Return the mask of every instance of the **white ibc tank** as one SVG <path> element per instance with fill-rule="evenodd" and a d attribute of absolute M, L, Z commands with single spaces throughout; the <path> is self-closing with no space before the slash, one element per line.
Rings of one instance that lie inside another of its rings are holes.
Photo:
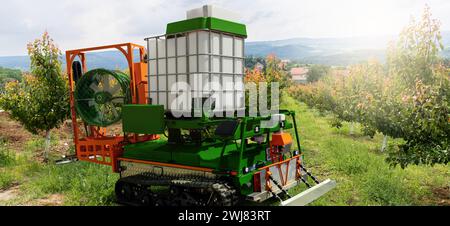
<path fill-rule="evenodd" d="M 193 98 L 210 98 L 215 106 L 213 111 L 218 112 L 225 112 L 241 110 L 245 108 L 244 87 L 244 38 L 220 32 L 205 30 L 197 30 L 175 35 L 164 36 L 159 36 L 148 39 L 149 95 L 152 104 L 157 104 L 164 105 L 166 110 L 174 111 L 190 112 L 193 106 L 192 102 Z M 180 93 L 181 89 L 186 92 Z"/>
<path fill-rule="evenodd" d="M 240 15 L 234 12 L 224 9 L 211 5 L 206 5 L 199 8 L 188 10 L 186 14 L 187 19 L 191 19 L 201 17 L 211 17 L 220 18 L 226 20 L 238 22 L 240 19 Z"/>

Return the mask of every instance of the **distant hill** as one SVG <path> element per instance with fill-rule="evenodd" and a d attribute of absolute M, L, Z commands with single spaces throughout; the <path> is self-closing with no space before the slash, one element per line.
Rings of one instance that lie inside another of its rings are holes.
<path fill-rule="evenodd" d="M 359 63 L 368 59 L 377 59 L 384 62 L 386 48 L 390 40 L 395 40 L 395 36 L 381 36 L 377 37 L 336 38 L 297 38 L 285 40 L 272 41 L 250 42 L 246 43 L 246 55 L 261 56 L 265 56 L 272 53 L 283 59 L 297 60 L 305 63 L 344 66 L 352 64 Z M 445 58 L 450 58 L 450 31 L 442 31 L 443 43 L 445 50 L 441 53 Z"/>
<path fill-rule="evenodd" d="M 371 58 L 377 59 L 383 62 L 385 59 L 385 50 L 387 45 L 390 40 L 394 40 L 395 36 L 381 36 L 377 37 L 336 38 L 299 38 L 271 41 L 246 42 L 246 56 L 266 56 L 272 53 L 283 59 L 297 60 L 305 63 L 344 66 L 361 62 Z M 92 68 L 101 67 L 111 69 L 123 69 L 127 67 L 126 61 L 119 51 L 104 51 L 106 52 L 87 53 L 88 63 L 88 68 Z M 8 68 L 12 68 L 24 70 L 29 70 L 29 60 L 28 56 L 7 56 L 5 57 L 0 57 L 0 66 Z M 442 53 L 443 57 L 450 58 L 450 31 L 442 31 L 443 43 L 446 48 Z"/>
<path fill-rule="evenodd" d="M 267 50 L 272 51 L 276 51 L 282 54 L 290 47 L 297 47 L 291 52 L 302 50 L 302 53 L 298 53 L 296 56 L 302 57 L 311 55 L 324 54 L 331 52 L 338 52 L 369 48 L 384 48 L 386 44 L 390 39 L 389 37 L 377 37 L 375 38 L 315 38 L 317 39 L 309 38 L 299 38 L 283 40 L 273 41 L 249 42 L 246 47 L 247 47 L 246 51 L 250 54 L 256 53 L 261 53 Z"/>
<path fill-rule="evenodd" d="M 128 67 L 127 61 L 121 52 L 117 51 L 104 51 L 102 52 L 94 52 L 86 54 L 88 68 L 96 68 L 119 69 L 124 69 Z M 30 61 L 28 56 L 8 56 L 4 57 L 0 57 L 0 66 L 7 68 L 19 69 L 23 71 L 29 70 L 30 65 Z M 65 54 L 60 58 L 63 63 L 64 70 L 65 68 Z M 137 50 L 134 55 L 136 60 L 137 60 L 139 56 L 139 52 Z"/>
<path fill-rule="evenodd" d="M 18 69 L 23 70 L 28 70 L 30 63 L 30 61 L 28 56 L 0 56 L 0 66 L 6 68 Z"/>

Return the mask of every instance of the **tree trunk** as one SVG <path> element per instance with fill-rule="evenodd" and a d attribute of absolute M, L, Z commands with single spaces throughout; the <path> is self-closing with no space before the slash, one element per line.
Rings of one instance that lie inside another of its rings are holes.
<path fill-rule="evenodd" d="M 387 135 L 384 135 L 384 136 L 382 144 L 380 151 L 383 152 L 384 152 L 387 146 L 387 139 L 388 139 Z"/>
<path fill-rule="evenodd" d="M 47 162 L 48 160 L 48 153 L 50 148 L 50 144 L 51 132 L 50 130 L 47 130 L 45 136 L 44 153 L 44 161 Z"/>
<path fill-rule="evenodd" d="M 354 123 L 352 122 L 350 122 L 350 128 L 349 135 L 354 135 Z"/>

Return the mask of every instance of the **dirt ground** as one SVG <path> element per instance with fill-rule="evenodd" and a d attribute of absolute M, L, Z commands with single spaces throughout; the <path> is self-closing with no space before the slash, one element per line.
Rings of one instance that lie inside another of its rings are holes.
<path fill-rule="evenodd" d="M 23 128 L 23 126 L 18 122 L 10 118 L 9 113 L 5 112 L 0 112 L 0 142 L 4 142 L 8 149 L 13 150 L 20 152 L 24 149 L 25 145 L 30 139 L 35 138 L 44 137 L 44 134 L 40 134 L 36 135 L 32 134 Z M 67 155 L 69 151 L 70 147 L 72 143 L 72 129 L 70 121 L 67 121 L 58 128 L 51 130 L 52 136 L 56 136 L 58 140 L 56 144 L 52 143 L 51 150 L 52 153 L 58 155 Z M 42 153 L 39 152 L 35 154 L 36 160 L 42 161 Z"/>
<path fill-rule="evenodd" d="M 450 206 L 450 186 L 446 187 L 445 187 L 433 189 L 433 194 L 435 195 L 436 199 L 437 200 L 434 200 L 437 205 L 448 206 Z"/>
<path fill-rule="evenodd" d="M 0 112 L 0 140 L 1 142 L 5 142 L 8 148 L 11 149 L 18 151 L 21 151 L 26 141 L 30 139 L 33 135 L 27 131 L 23 129 L 23 127 L 17 122 L 11 119 L 10 118 L 8 113 L 6 112 Z"/>
<path fill-rule="evenodd" d="M 0 190 L 0 202 L 6 202 L 13 199 L 17 197 L 19 193 L 19 186 L 14 186 L 4 190 Z"/>
<path fill-rule="evenodd" d="M 12 120 L 7 112 L 2 111 L 0 114 L 0 142 L 5 144 L 8 150 L 13 150 L 19 153 L 25 149 L 27 142 L 34 138 L 39 138 L 40 135 L 34 135 L 23 128 L 21 124 L 16 121 Z M 53 154 L 60 155 L 66 155 L 69 153 L 70 145 L 72 142 L 71 127 L 71 123 L 68 122 L 63 124 L 60 128 L 52 130 L 53 135 L 58 137 L 58 140 L 56 144 L 52 143 L 51 151 Z M 53 194 L 45 198 L 34 200 L 26 205 L 50 206 L 63 205 L 63 196 L 59 194 Z M 20 185 L 16 184 L 6 189 L 0 191 L 0 203 L 8 202 L 8 201 L 20 196 Z M 39 151 L 33 156 L 36 161 L 43 162 L 43 155 L 42 151 Z"/>

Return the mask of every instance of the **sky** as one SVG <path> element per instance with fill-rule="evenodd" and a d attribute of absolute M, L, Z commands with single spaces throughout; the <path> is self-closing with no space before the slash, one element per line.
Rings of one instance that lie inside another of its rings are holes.
<path fill-rule="evenodd" d="M 129 42 L 144 44 L 144 38 L 155 35 L 164 34 L 167 23 L 185 19 L 186 15 L 186 10 L 199 7 L 205 4 L 210 4 L 238 12 L 241 16 L 241 22 L 247 25 L 248 41 L 254 41 L 277 40 L 298 37 L 308 37 L 312 38 L 396 35 L 408 22 L 412 16 L 419 17 L 425 5 L 429 5 L 435 18 L 441 20 L 441 30 L 450 30 L 450 0 L 280 0 L 274 1 L 264 0 L 85 0 L 2 0 L 0 7 L 0 56 L 26 55 L 26 44 L 39 37 L 46 29 L 62 51 L 78 48 L 116 43 Z"/>

